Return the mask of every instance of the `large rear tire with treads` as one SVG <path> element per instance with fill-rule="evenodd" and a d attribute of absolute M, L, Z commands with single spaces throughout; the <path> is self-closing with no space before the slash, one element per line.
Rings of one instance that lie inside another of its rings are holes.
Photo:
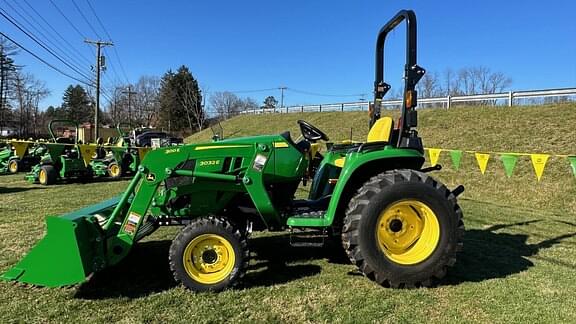
<path fill-rule="evenodd" d="M 348 256 L 364 275 L 386 287 L 402 288 L 409 287 L 432 286 L 446 274 L 448 267 L 455 265 L 456 253 L 462 249 L 462 241 L 464 233 L 463 215 L 454 195 L 442 184 L 426 174 L 413 170 L 393 170 L 376 175 L 364 184 L 350 202 L 346 213 L 342 235 L 343 246 Z"/>

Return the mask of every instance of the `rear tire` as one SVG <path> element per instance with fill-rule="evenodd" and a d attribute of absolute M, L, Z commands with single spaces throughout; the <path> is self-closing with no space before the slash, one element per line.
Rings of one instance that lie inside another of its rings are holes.
<path fill-rule="evenodd" d="M 121 178 L 123 171 L 121 165 L 116 162 L 111 162 L 108 166 L 108 174 L 111 179 L 117 179 Z"/>
<path fill-rule="evenodd" d="M 442 184 L 423 173 L 412 170 L 395 170 L 382 173 L 373 177 L 362 186 L 351 200 L 347 210 L 342 233 L 343 246 L 352 263 L 356 265 L 363 274 L 385 287 L 403 288 L 433 285 L 446 274 L 448 267 L 454 265 L 457 252 L 461 250 L 464 231 L 462 212 L 456 201 L 456 197 Z"/>
<path fill-rule="evenodd" d="M 241 235 L 242 231 L 226 218 L 210 216 L 195 219 L 180 232 L 172 242 L 169 253 L 170 268 L 176 281 L 183 284 L 188 289 L 199 292 L 210 291 L 217 292 L 235 286 L 245 274 L 248 265 L 249 253 L 246 236 Z"/>
<path fill-rule="evenodd" d="M 58 174 L 54 166 L 50 165 L 44 165 L 40 167 L 38 178 L 39 183 L 43 185 L 52 185 L 56 183 L 58 176 Z"/>
<path fill-rule="evenodd" d="M 14 174 L 19 172 L 19 168 L 20 160 L 18 159 L 11 159 L 8 164 L 8 169 L 10 173 Z"/>

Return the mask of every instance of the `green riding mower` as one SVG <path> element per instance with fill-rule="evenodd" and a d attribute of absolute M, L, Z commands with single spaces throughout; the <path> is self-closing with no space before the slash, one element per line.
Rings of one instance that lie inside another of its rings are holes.
<path fill-rule="evenodd" d="M 290 133 L 226 139 L 208 143 L 159 148 L 148 153 L 124 193 L 118 197 L 65 215 L 47 217 L 47 234 L 22 260 L 2 275 L 2 279 L 49 287 L 73 285 L 85 281 L 88 276 L 122 261 L 138 241 L 162 226 L 185 226 L 174 239 L 169 250 L 169 264 L 175 280 L 195 291 L 218 291 L 239 284 L 247 269 L 249 261 L 249 235 L 253 230 L 290 231 L 293 245 L 310 248 L 331 239 L 340 241 L 351 262 L 367 277 L 386 287 L 414 287 L 434 285 L 455 262 L 457 253 L 461 249 L 464 230 L 461 211 L 456 198 L 464 190 L 461 185 L 452 191 L 426 173 L 439 168 L 423 168 L 424 158 L 422 142 L 416 130 L 417 121 L 415 85 L 426 71 L 416 64 L 416 20 L 413 11 L 401 11 L 383 27 L 377 38 L 375 96 L 368 138 L 364 143 L 330 143 L 326 134 L 306 121 L 298 121 L 302 135 L 294 140 Z M 404 20 L 407 26 L 407 50 L 402 115 L 396 126 L 390 117 L 380 117 L 381 101 L 389 87 L 383 80 L 384 42 L 388 33 Z M 312 180 L 308 199 L 295 199 L 294 195 L 303 180 Z M 323 154 L 319 153 L 324 141 L 329 149 Z"/>
<path fill-rule="evenodd" d="M 128 174 L 132 175 L 135 174 L 140 163 L 145 154 L 150 150 L 150 148 L 138 147 L 133 146 L 129 136 L 130 132 L 123 129 L 122 126 L 125 124 L 119 123 L 116 128 L 118 133 L 118 137 L 109 137 L 105 144 L 103 138 L 98 138 L 96 143 L 97 147 L 96 152 L 90 164 L 93 171 L 96 176 L 107 176 L 113 179 L 116 179 Z"/>
<path fill-rule="evenodd" d="M 43 185 L 51 185 L 56 183 L 60 179 L 69 179 L 76 178 L 86 180 L 93 178 L 93 172 L 90 163 L 92 156 L 95 152 L 94 146 L 87 144 L 81 144 L 76 139 L 78 135 L 79 128 L 78 123 L 70 120 L 52 120 L 47 127 L 53 142 L 45 144 L 46 152 L 41 158 L 39 163 L 35 165 L 25 178 L 32 183 L 39 183 Z M 55 134 L 55 125 L 61 125 L 72 126 L 75 131 L 74 137 L 68 136 L 57 137 Z"/>
<path fill-rule="evenodd" d="M 35 141 L 30 141 L 12 140 L 7 142 L 7 146 L 0 150 L 0 174 L 9 173 L 14 174 L 20 172 L 25 172 L 30 171 L 32 167 L 40 162 L 42 156 L 47 152 L 47 148 L 45 142 Z"/>

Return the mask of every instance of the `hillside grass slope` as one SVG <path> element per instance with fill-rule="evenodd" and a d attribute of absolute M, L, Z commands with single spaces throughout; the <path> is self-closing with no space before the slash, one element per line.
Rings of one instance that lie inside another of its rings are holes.
<path fill-rule="evenodd" d="M 440 109 L 425 109 L 419 111 L 419 132 L 423 139 L 425 147 L 468 150 L 482 152 L 544 153 L 565 155 L 576 154 L 576 132 L 571 121 L 576 120 L 576 104 L 506 107 L 459 107 L 448 110 Z M 548 161 L 541 181 L 537 182 L 529 156 L 520 157 L 511 179 L 505 176 L 503 165 L 498 155 L 491 155 L 485 175 L 481 175 L 474 154 L 464 153 L 459 171 L 453 171 L 449 152 L 442 152 L 439 162 L 445 168 L 433 174 L 451 186 L 462 184 L 466 187 L 465 198 L 528 208 L 545 208 L 559 215 L 566 214 L 576 215 L 576 184 L 568 159 L 551 156 Z M 296 121 L 300 119 L 307 120 L 327 133 L 332 141 L 351 139 L 357 141 L 365 140 L 368 130 L 368 116 L 366 112 L 324 112 L 320 113 L 305 113 L 250 115 L 236 117 L 221 123 L 226 138 L 262 134 L 270 134 L 290 130 L 294 139 L 300 134 Z M 209 141 L 213 131 L 206 129 L 187 138 L 186 143 Z M 383 111 L 383 113 L 397 118 L 398 111 Z"/>

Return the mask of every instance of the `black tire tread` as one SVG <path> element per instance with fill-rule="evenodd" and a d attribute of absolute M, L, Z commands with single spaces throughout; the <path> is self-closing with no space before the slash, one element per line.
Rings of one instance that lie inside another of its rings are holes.
<path fill-rule="evenodd" d="M 56 183 L 58 176 L 56 169 L 53 165 L 47 164 L 41 166 L 41 170 L 44 170 L 46 174 L 46 182 L 40 184 L 44 185 L 52 185 Z"/>
<path fill-rule="evenodd" d="M 241 256 L 241 264 L 239 265 L 237 273 L 234 274 L 232 280 L 225 286 L 218 288 L 209 288 L 204 290 L 206 290 L 215 292 L 230 288 L 236 287 L 240 283 L 242 278 L 245 276 L 249 263 L 250 256 L 247 237 L 243 235 L 243 231 L 232 222 L 225 217 L 217 216 L 206 216 L 197 218 L 185 227 L 182 230 L 173 241 L 170 247 L 169 254 L 169 265 L 174 278 L 177 282 L 192 290 L 194 288 L 186 286 L 182 276 L 188 276 L 179 271 L 177 263 L 179 261 L 173 257 L 182 257 L 177 252 L 182 246 L 187 244 L 188 242 L 183 239 L 188 235 L 188 233 L 207 226 L 214 226 L 219 227 L 235 237 L 240 243 L 242 253 Z"/>
<path fill-rule="evenodd" d="M 434 285 L 446 275 L 447 268 L 453 266 L 456 261 L 456 253 L 462 251 L 463 245 L 463 239 L 465 230 L 463 220 L 463 213 L 454 195 L 446 186 L 424 173 L 415 170 L 405 169 L 399 170 L 391 170 L 376 175 L 370 178 L 363 186 L 358 189 L 356 194 L 350 201 L 347 209 L 342 232 L 342 240 L 344 248 L 351 262 L 356 265 L 364 275 L 385 287 L 400 288 L 429 287 Z M 396 184 L 402 182 L 418 182 L 428 185 L 445 197 L 457 218 L 458 227 L 456 233 L 456 248 L 444 252 L 442 257 L 444 258 L 435 269 L 432 269 L 430 278 L 417 282 L 395 282 L 377 272 L 366 262 L 359 244 L 358 230 L 363 213 L 363 209 L 370 203 L 370 199 L 379 193 L 385 187 Z"/>

